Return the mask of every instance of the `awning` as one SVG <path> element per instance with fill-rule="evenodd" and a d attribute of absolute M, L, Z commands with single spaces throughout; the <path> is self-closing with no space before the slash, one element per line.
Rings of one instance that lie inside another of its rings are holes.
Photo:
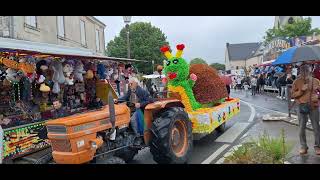
<path fill-rule="evenodd" d="M 88 49 L 82 48 L 71 47 L 58 45 L 46 43 L 35 42 L 29 41 L 19 40 L 7 38 L 0 38 L 0 52 L 11 52 L 26 53 L 39 56 L 44 55 L 50 55 L 56 57 L 82 58 L 89 59 L 110 60 L 117 61 L 140 62 L 149 62 L 145 60 L 141 60 L 122 58 L 110 57 L 98 55 L 93 51 Z"/>
<path fill-rule="evenodd" d="M 258 66 L 258 67 L 265 66 L 273 65 L 271 64 L 276 60 L 274 59 L 272 60 L 268 60 L 270 61 L 261 62 L 263 63 Z"/>
<path fill-rule="evenodd" d="M 150 75 L 144 75 L 143 77 L 147 79 L 150 79 L 161 78 L 159 77 L 164 78 L 165 76 L 166 75 L 161 75 L 161 76 L 156 74 L 152 74 Z"/>

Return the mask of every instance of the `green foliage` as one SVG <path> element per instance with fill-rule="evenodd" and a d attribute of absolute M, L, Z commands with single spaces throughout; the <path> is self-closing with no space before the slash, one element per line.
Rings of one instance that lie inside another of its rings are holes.
<path fill-rule="evenodd" d="M 231 155 L 225 158 L 225 163 L 246 164 L 284 164 L 285 158 L 289 151 L 288 151 L 291 147 L 285 140 L 285 134 L 283 128 L 280 137 L 274 138 L 270 137 L 266 132 L 261 136 L 259 136 L 258 140 L 253 140 L 250 142 L 245 143 L 240 147 L 234 151 Z"/>
<path fill-rule="evenodd" d="M 168 80 L 168 85 L 176 87 L 179 86 L 183 87 L 187 96 L 190 101 L 193 110 L 195 110 L 199 108 L 201 108 L 201 103 L 197 102 L 193 93 L 192 87 L 194 86 L 194 81 L 192 81 L 189 77 L 189 72 L 190 68 L 188 63 L 187 63 L 185 59 L 181 58 L 172 57 L 171 59 L 167 60 L 164 69 L 165 74 Z M 177 76 L 176 77 L 172 79 L 170 78 L 170 74 L 174 74 Z"/>
<path fill-rule="evenodd" d="M 210 64 L 210 66 L 218 70 L 225 70 L 225 65 L 223 64 L 217 63 L 214 63 Z"/>
<path fill-rule="evenodd" d="M 164 33 L 160 29 L 156 27 L 151 25 L 151 23 L 139 22 L 131 23 L 129 27 L 130 35 L 130 57 L 134 59 L 145 60 L 150 61 L 147 62 L 136 63 L 138 70 L 146 74 L 148 73 L 152 73 L 153 70 L 152 65 L 152 60 L 154 60 L 155 65 L 160 64 L 162 65 L 165 58 L 159 49 L 164 45 L 168 45 L 167 38 Z M 106 54 L 109 56 L 114 57 L 127 58 L 127 30 L 128 29 L 124 28 L 120 31 L 120 35 L 116 37 L 107 44 L 106 50 Z"/>
<path fill-rule="evenodd" d="M 191 64 L 206 64 L 208 63 L 204 60 L 200 58 L 195 58 L 191 60 L 190 63 Z"/>
<path fill-rule="evenodd" d="M 301 36 L 308 36 L 313 34 L 314 32 L 317 36 L 317 34 L 320 34 L 320 29 L 316 28 L 312 29 L 311 25 L 312 21 L 313 20 L 309 17 L 307 18 L 303 18 L 305 19 L 295 21 L 291 24 L 288 23 L 281 28 L 276 28 L 268 29 L 264 38 L 266 42 L 270 42 L 273 39 L 278 37 L 285 38 L 289 38 Z"/>
<path fill-rule="evenodd" d="M 169 79 L 169 85 L 172 85 L 177 86 L 180 82 L 185 80 L 188 79 L 189 73 L 189 64 L 182 58 L 176 58 L 174 57 L 166 61 L 165 67 L 164 70 L 166 77 L 170 77 L 168 75 L 168 73 L 176 73 L 176 78 L 172 79 L 173 80 Z"/>

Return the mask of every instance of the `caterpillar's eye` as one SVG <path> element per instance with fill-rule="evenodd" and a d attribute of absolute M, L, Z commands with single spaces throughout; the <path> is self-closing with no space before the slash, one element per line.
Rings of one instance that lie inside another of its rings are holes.
<path fill-rule="evenodd" d="M 170 61 L 167 61 L 166 64 L 168 67 L 170 65 Z"/>
<path fill-rule="evenodd" d="M 175 64 L 177 64 L 179 62 L 178 59 L 174 59 L 173 62 Z"/>

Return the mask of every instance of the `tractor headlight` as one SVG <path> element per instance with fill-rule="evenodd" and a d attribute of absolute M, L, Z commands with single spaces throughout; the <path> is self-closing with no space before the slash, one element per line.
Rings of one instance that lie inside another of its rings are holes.
<path fill-rule="evenodd" d="M 98 147 L 96 142 L 92 141 L 91 143 L 91 147 L 94 149 L 97 149 Z"/>

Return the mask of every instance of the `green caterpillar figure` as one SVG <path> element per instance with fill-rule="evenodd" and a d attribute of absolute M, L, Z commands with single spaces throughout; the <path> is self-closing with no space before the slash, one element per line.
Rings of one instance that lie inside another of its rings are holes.
<path fill-rule="evenodd" d="M 165 80 L 167 83 L 168 91 L 173 92 L 179 94 L 181 100 L 184 105 L 187 112 L 199 110 L 205 106 L 205 104 L 201 104 L 197 99 L 194 93 L 193 87 L 194 88 L 197 80 L 198 86 L 199 86 L 198 78 L 199 76 L 206 81 L 206 79 L 212 79 L 216 78 L 212 76 L 212 73 L 207 74 L 203 74 L 199 73 L 198 74 L 190 73 L 190 67 L 186 60 L 181 57 L 185 47 L 182 43 L 176 46 L 177 50 L 178 50 L 175 57 L 170 53 L 168 45 L 163 47 L 162 46 L 161 50 L 167 58 L 166 62 L 164 64 L 164 72 L 166 76 Z M 219 93 L 217 88 L 221 88 L 221 86 L 221 82 L 213 82 L 215 83 L 210 85 L 214 87 L 207 86 L 206 84 L 200 84 L 202 89 L 211 88 L 209 92 L 213 89 Z M 222 97 L 226 97 L 224 91 L 219 96 L 213 97 L 212 96 L 207 98 L 209 102 L 213 102 L 221 99 Z M 225 88 L 225 84 L 223 87 L 222 88 Z"/>

